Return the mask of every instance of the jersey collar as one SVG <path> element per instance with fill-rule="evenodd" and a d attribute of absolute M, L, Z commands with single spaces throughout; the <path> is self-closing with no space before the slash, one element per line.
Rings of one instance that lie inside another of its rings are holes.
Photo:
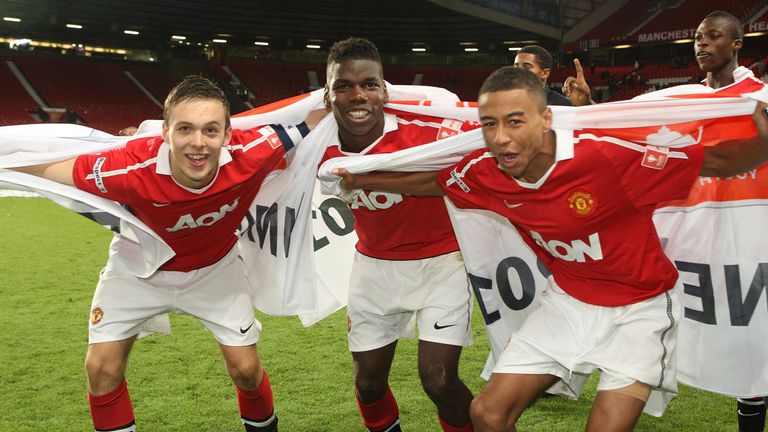
<path fill-rule="evenodd" d="M 722 87 L 718 90 L 729 87 L 747 78 L 755 76 L 754 75 L 751 70 L 743 66 L 739 66 L 734 70 L 732 74 L 734 78 L 734 83 L 728 86 Z M 707 85 L 707 78 L 705 78 L 700 82 L 705 85 Z"/>
<path fill-rule="evenodd" d="M 553 129 L 556 137 L 556 145 L 555 162 L 574 158 L 574 146 L 575 142 L 573 136 L 573 131 L 562 129 Z"/>
<path fill-rule="evenodd" d="M 364 149 L 358 153 L 352 153 L 341 150 L 341 144 L 337 133 L 334 137 L 334 142 L 330 145 L 337 146 L 342 154 L 356 156 L 365 154 L 371 150 L 385 135 L 389 133 L 398 129 L 397 116 L 393 114 L 384 112 L 384 126 L 382 135 L 378 138 L 372 143 Z"/>
<path fill-rule="evenodd" d="M 163 142 L 158 150 L 156 166 L 155 170 L 157 174 L 172 176 L 170 164 L 170 146 L 167 142 Z M 207 185 L 202 188 L 198 189 L 189 188 L 180 184 L 174 179 L 174 182 L 183 189 L 196 194 L 201 194 L 208 190 L 215 182 L 221 170 L 217 169 L 214 179 Z M 219 168 L 232 161 L 232 157 L 227 147 L 225 145 L 221 150 L 219 157 Z"/>
<path fill-rule="evenodd" d="M 574 149 L 575 141 L 573 137 L 573 131 L 564 129 L 553 129 L 556 140 L 555 159 L 554 163 L 549 168 L 543 176 L 536 183 L 529 183 L 513 177 L 510 177 L 520 186 L 527 189 L 539 189 L 545 182 L 551 174 L 558 162 L 571 159 L 574 157 Z"/>

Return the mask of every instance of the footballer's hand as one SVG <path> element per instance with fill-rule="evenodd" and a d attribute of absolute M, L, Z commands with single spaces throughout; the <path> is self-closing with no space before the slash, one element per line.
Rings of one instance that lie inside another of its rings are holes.
<path fill-rule="evenodd" d="M 353 203 L 361 192 L 361 188 L 355 186 L 355 180 L 356 176 L 343 168 L 333 168 L 332 173 L 340 177 L 339 185 L 341 189 L 341 191 L 337 197 L 349 204 Z"/>
<path fill-rule="evenodd" d="M 138 129 L 138 128 L 134 126 L 130 126 L 119 130 L 118 135 L 121 136 L 131 136 L 135 135 Z"/>
<path fill-rule="evenodd" d="M 348 192 L 352 191 L 356 189 L 355 184 L 355 175 L 349 172 L 343 168 L 334 168 L 332 171 L 333 174 L 342 177 L 339 184 L 343 191 Z"/>
<path fill-rule="evenodd" d="M 569 98 L 574 106 L 581 106 L 594 104 L 594 102 L 591 98 L 591 91 L 589 86 L 586 81 L 583 69 L 578 59 L 574 59 L 573 61 L 576 73 L 576 77 L 568 76 L 565 81 L 562 88 L 563 94 Z"/>

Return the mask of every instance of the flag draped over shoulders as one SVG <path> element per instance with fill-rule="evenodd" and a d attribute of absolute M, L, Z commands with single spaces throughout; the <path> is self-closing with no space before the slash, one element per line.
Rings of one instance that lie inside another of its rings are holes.
<path fill-rule="evenodd" d="M 350 263 L 355 241 L 351 214 L 342 200 L 320 195 L 315 187 L 317 167 L 329 138 L 338 133 L 336 125 L 330 114 L 288 155 L 286 167 L 269 175 L 241 224 L 237 246 L 244 258 L 256 308 L 266 313 L 278 315 L 298 315 L 307 326 L 344 306 L 346 302 L 348 268 L 335 269 L 340 257 L 348 256 Z M 159 236 L 118 203 L 55 182 L 14 171 L 9 168 L 66 160 L 81 154 L 97 153 L 124 146 L 129 140 L 161 134 L 162 120 L 149 120 L 142 123 L 134 137 L 118 137 L 80 125 L 60 124 L 41 124 L 0 127 L 0 187 L 36 192 L 117 232 L 120 239 L 119 257 L 136 277 L 148 277 L 175 253 Z M 288 124 L 300 123 L 312 109 L 322 107 L 322 90 L 252 110 L 232 119 L 232 128 L 247 129 L 275 123 Z M 389 86 L 390 98 L 406 101 L 403 105 L 415 109 L 439 100 L 456 107 L 459 98 L 444 89 L 421 86 Z"/>
<path fill-rule="evenodd" d="M 768 360 L 764 342 L 768 319 L 768 308 L 759 305 L 767 284 L 768 262 L 762 251 L 764 242 L 743 241 L 752 226 L 764 223 L 765 217 L 753 204 L 763 205 L 764 195 L 743 195 L 736 180 L 731 187 L 713 192 L 733 199 L 716 199 L 705 195 L 696 203 L 659 208 L 655 218 L 661 238 L 667 239 L 666 250 L 681 271 L 687 318 L 681 326 L 681 378 L 696 386 L 728 394 L 753 395 L 768 393 L 768 379 L 762 368 Z M 320 194 L 317 166 L 328 142 L 339 132 L 330 114 L 289 155 L 286 167 L 268 176 L 240 227 L 238 247 L 247 265 L 256 308 L 271 314 L 298 315 L 307 326 L 346 305 L 346 289 L 356 240 L 351 212 L 341 199 Z M 577 141 L 589 138 L 627 147 L 666 147 L 673 153 L 676 147 L 713 143 L 727 137 L 741 137 L 754 132 L 750 117 L 756 103 L 745 97 L 714 95 L 702 86 L 681 86 L 675 91 L 647 95 L 637 100 L 582 107 L 553 107 L 553 128 Z M 117 203 L 62 185 L 3 168 L 49 162 L 123 146 L 130 138 L 116 137 L 78 125 L 27 125 L 0 128 L 0 186 L 32 190 L 119 232 L 135 246 L 125 252 L 136 276 L 148 276 L 174 253 L 154 232 Z M 548 274 L 507 219 L 486 211 L 457 209 L 448 202 L 450 213 L 492 345 L 489 368 L 513 332 L 535 306 Z M 330 173 L 333 167 L 344 167 L 354 174 L 379 170 L 408 171 L 436 170 L 454 163 L 470 152 L 484 146 L 480 129 L 392 154 L 331 159 L 320 168 L 319 176 L 325 189 L 338 192 L 338 178 Z M 441 89 L 413 86 L 389 86 L 390 109 L 461 120 L 478 120 L 476 104 L 461 102 L 452 94 Z M 322 92 L 316 92 L 274 105 L 260 108 L 232 120 L 234 128 L 249 128 L 271 123 L 299 123 L 312 108 L 322 105 Z M 160 133 L 161 121 L 146 121 L 139 127 L 139 136 L 154 136 Z M 715 373 L 718 367 L 736 368 L 761 377 L 744 378 Z M 741 181 L 766 181 L 758 171 L 736 177 Z M 732 208 L 737 200 L 744 213 L 728 216 L 721 208 Z M 693 243 L 698 228 L 701 233 L 724 233 L 715 237 L 702 235 Z M 744 354 L 732 352 L 751 344 L 754 349 Z M 750 96 L 768 101 L 767 90 Z M 723 255 L 714 260 L 706 251 L 723 251 Z M 721 228 L 738 226 L 738 236 Z M 674 255 L 689 257 L 682 267 Z M 752 369 L 744 367 L 744 362 L 752 362 Z"/>
<path fill-rule="evenodd" d="M 560 134 L 571 134 L 577 145 L 580 139 L 598 140 L 635 149 L 663 147 L 672 155 L 677 147 L 712 144 L 727 139 L 734 139 L 754 135 L 755 131 L 751 118 L 756 103 L 751 98 L 765 101 L 768 94 L 765 89 L 744 97 L 715 95 L 703 86 L 683 86 L 675 92 L 645 95 L 642 99 L 584 107 L 551 107 L 554 113 L 553 128 Z M 507 219 L 489 211 L 456 209 L 448 200 L 448 206 L 472 285 L 487 327 L 492 350 L 486 365 L 487 375 L 512 334 L 536 305 L 539 293 L 546 287 L 546 278 L 549 274 Z M 768 316 L 768 307 L 754 307 L 766 284 L 762 276 L 767 268 L 751 262 L 742 278 L 744 286 L 751 286 L 750 294 L 735 301 L 735 294 L 721 293 L 718 302 L 723 305 L 737 304 L 740 311 L 755 312 L 749 328 L 726 328 L 712 332 L 700 330 L 685 331 L 686 323 L 681 327 L 681 345 L 690 347 L 680 351 L 681 376 L 687 384 L 727 394 L 737 394 L 737 388 L 749 395 L 766 394 L 768 388 L 764 365 L 768 362 L 765 340 Z M 444 168 L 460 158 L 462 154 L 483 146 L 481 131 L 477 130 L 438 142 L 378 158 L 373 156 L 351 157 L 328 161 L 321 167 L 319 175 L 326 189 L 333 190 L 338 179 L 330 173 L 334 167 L 342 167 L 355 174 L 381 170 L 407 171 Z M 691 246 L 705 252 L 717 247 L 709 237 L 718 236 L 720 243 L 731 241 L 729 233 L 719 237 L 718 227 L 709 227 L 687 236 L 664 235 L 679 229 L 681 213 L 667 220 L 655 219 L 663 238 L 670 238 L 666 251 L 684 247 L 688 238 L 700 237 L 703 243 Z M 716 374 L 710 365 L 727 364 L 736 367 L 739 363 L 753 363 L 750 376 L 735 377 L 731 374 Z M 759 349 L 740 355 L 733 355 L 732 334 L 745 343 L 739 346 L 760 345 Z M 698 290 L 703 282 L 697 281 L 683 289 L 694 296 L 685 300 L 689 303 L 702 300 Z M 742 252 L 738 243 L 725 249 L 733 262 L 737 262 Z M 753 217 L 743 220 L 745 233 L 759 222 Z M 722 218 L 713 224 L 740 225 L 742 221 L 726 221 Z M 700 276 L 695 266 L 692 277 Z M 702 362 L 708 365 L 702 369 L 696 369 Z M 694 222 L 687 226 L 696 230 Z M 731 385 L 723 386 L 728 379 Z M 707 340 L 714 333 L 716 338 Z"/>

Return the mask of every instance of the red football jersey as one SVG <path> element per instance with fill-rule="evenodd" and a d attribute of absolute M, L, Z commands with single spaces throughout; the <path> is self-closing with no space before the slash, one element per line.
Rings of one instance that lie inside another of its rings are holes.
<path fill-rule="evenodd" d="M 739 96 L 743 94 L 755 92 L 760 90 L 767 84 L 755 77 L 750 70 L 742 66 L 735 69 L 733 73 L 734 80 L 733 84 L 715 89 L 715 93 L 723 95 L 730 95 Z M 706 79 L 702 81 L 703 85 L 708 86 Z"/>
<path fill-rule="evenodd" d="M 448 197 L 460 208 L 475 208 L 491 210 L 504 216 L 517 228 L 522 237 L 552 273 L 559 287 L 582 302 L 605 306 L 618 306 L 636 303 L 673 288 L 678 272 L 664 254 L 651 218 L 656 204 L 661 201 L 685 197 L 700 170 L 703 159 L 703 148 L 697 145 L 678 149 L 666 155 L 665 163 L 648 163 L 660 160 L 651 153 L 644 153 L 640 146 L 624 146 L 582 138 L 577 145 L 562 131 L 557 138 L 556 163 L 536 184 L 526 183 L 513 178 L 501 170 L 492 154 L 483 150 L 475 151 L 456 165 L 441 171 L 437 179 Z"/>
<path fill-rule="evenodd" d="M 229 148 L 223 148 L 219 160 L 219 169 L 212 183 L 202 189 L 190 189 L 177 184 L 170 174 L 169 145 L 159 137 L 145 138 L 129 141 L 125 147 L 100 154 L 83 155 L 77 158 L 73 171 L 76 186 L 80 189 L 121 203 L 160 236 L 177 254 L 161 266 L 160 270 L 175 271 L 189 271 L 211 265 L 226 255 L 237 241 L 235 233 L 266 176 L 280 164 L 285 154 L 294 144 L 282 126 L 275 125 L 252 130 L 234 130 Z"/>
<path fill-rule="evenodd" d="M 458 244 L 442 197 L 418 197 L 391 193 L 363 190 L 350 206 L 355 218 L 355 230 L 358 236 L 357 250 L 362 254 L 379 259 L 396 260 L 422 259 L 458 250 Z M 342 151 L 338 140 L 328 148 L 321 163 L 336 157 L 389 153 L 429 143 L 477 128 L 480 124 L 389 110 L 385 115 L 384 136 L 359 153 L 347 153 Z"/>

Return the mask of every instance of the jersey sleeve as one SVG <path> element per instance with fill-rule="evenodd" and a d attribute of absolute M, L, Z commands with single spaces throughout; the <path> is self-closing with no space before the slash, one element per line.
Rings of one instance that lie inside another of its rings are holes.
<path fill-rule="evenodd" d="M 90 193 L 117 201 L 124 202 L 126 197 L 131 196 L 128 184 L 128 170 L 135 162 L 125 148 L 119 148 L 103 153 L 83 155 L 77 157 L 73 168 L 73 179 L 77 188 Z"/>
<path fill-rule="evenodd" d="M 612 162 L 620 178 L 628 197 L 637 207 L 652 206 L 664 201 L 686 198 L 701 169 L 705 152 L 701 145 L 692 145 L 687 147 L 666 149 L 650 146 L 645 146 L 643 151 L 619 147 L 612 149 L 611 153 L 606 155 Z"/>
<path fill-rule="evenodd" d="M 243 130 L 233 129 L 233 144 L 257 144 L 267 140 L 272 150 L 282 146 L 286 152 L 290 150 L 304 139 L 310 132 L 305 122 L 295 125 L 286 125 L 274 124 L 266 126 Z"/>
<path fill-rule="evenodd" d="M 458 208 L 471 209 L 491 209 L 490 205 L 491 199 L 481 183 L 481 179 L 478 175 L 476 164 L 480 156 L 485 153 L 482 149 L 468 155 L 458 163 L 439 171 L 437 175 L 437 180 L 441 188 L 445 194 Z"/>

